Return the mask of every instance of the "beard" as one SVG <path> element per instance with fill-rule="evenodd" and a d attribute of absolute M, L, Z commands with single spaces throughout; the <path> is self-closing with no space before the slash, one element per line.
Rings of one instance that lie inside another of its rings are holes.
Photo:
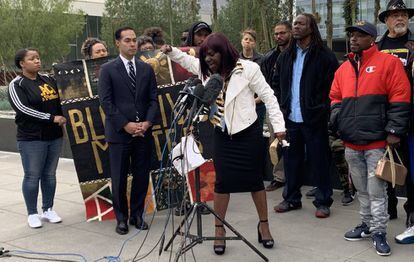
<path fill-rule="evenodd" d="M 276 45 L 281 46 L 285 46 L 290 42 L 288 41 L 280 41 L 276 43 L 278 44 Z"/>
<path fill-rule="evenodd" d="M 407 25 L 403 24 L 399 24 L 395 26 L 394 31 L 398 34 L 404 34 L 406 33 L 408 28 Z"/>

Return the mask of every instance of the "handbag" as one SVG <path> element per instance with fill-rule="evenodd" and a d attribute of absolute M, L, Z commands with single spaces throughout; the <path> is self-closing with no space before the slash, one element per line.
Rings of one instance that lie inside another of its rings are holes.
<path fill-rule="evenodd" d="M 402 161 L 398 153 L 395 149 L 392 150 L 388 145 L 382 158 L 378 162 L 375 172 L 375 176 L 391 183 L 394 188 L 396 184 L 401 186 L 405 184 L 406 177 L 408 172 L 407 168 L 404 166 Z M 400 163 L 396 163 L 394 160 L 393 150 L 397 156 Z"/>

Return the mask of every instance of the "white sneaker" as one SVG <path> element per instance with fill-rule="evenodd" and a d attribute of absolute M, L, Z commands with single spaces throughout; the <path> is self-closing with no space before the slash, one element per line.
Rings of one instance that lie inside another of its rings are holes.
<path fill-rule="evenodd" d="M 410 226 L 412 227 L 407 228 L 404 232 L 400 234 L 395 237 L 396 242 L 400 244 L 410 244 L 414 243 L 414 226 Z"/>
<path fill-rule="evenodd" d="M 55 211 L 53 211 L 50 207 L 46 212 L 45 210 L 41 216 L 42 219 L 47 221 L 51 223 L 60 223 L 62 220 Z"/>
<path fill-rule="evenodd" d="M 33 214 L 28 216 L 28 221 L 29 227 L 34 228 L 38 228 L 42 227 L 42 223 L 38 214 Z"/>

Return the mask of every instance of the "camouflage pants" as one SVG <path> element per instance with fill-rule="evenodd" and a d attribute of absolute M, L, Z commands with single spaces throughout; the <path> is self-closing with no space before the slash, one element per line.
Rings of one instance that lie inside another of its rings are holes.
<path fill-rule="evenodd" d="M 329 143 L 332 155 L 332 160 L 335 165 L 337 169 L 340 182 L 343 189 L 344 190 L 348 190 L 352 189 L 351 183 L 350 182 L 350 178 L 348 165 L 345 158 L 345 148 L 341 139 L 330 136 L 329 139 Z"/>

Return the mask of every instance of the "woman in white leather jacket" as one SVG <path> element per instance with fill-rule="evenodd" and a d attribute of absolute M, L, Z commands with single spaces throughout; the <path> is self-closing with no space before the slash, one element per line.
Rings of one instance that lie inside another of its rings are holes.
<path fill-rule="evenodd" d="M 212 120 L 215 126 L 214 139 L 213 159 L 216 173 L 214 209 L 221 218 L 225 217 L 231 193 L 242 192 L 251 192 L 259 216 L 258 231 L 258 240 L 266 248 L 271 248 L 275 245 L 269 229 L 266 196 L 263 183 L 263 166 L 264 162 L 262 133 L 262 129 L 257 119 L 254 94 L 256 93 L 265 104 L 268 111 L 270 121 L 275 131 L 275 135 L 281 141 L 285 136 L 285 126 L 278 102 L 256 63 L 239 59 L 239 54 L 222 33 L 212 33 L 201 45 L 198 58 L 189 55 L 176 48 L 166 45 L 161 48 L 170 58 L 192 73 L 198 75 L 205 85 L 211 74 L 220 74 L 224 81 L 223 89 L 216 101 L 217 109 Z M 225 240 L 216 240 L 214 244 L 214 252 L 219 255 L 225 253 Z M 216 219 L 216 237 L 222 237 L 226 235 L 222 222 Z"/>

